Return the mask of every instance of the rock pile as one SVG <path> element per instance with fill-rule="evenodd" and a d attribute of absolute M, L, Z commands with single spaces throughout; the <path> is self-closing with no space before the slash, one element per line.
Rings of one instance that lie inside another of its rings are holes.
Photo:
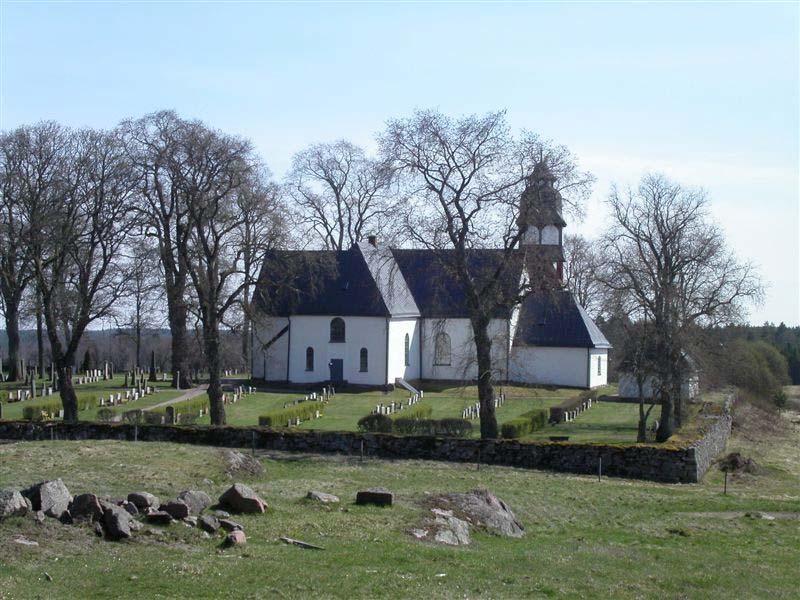
<path fill-rule="evenodd" d="M 205 491 L 191 490 L 182 491 L 176 499 L 161 502 L 157 496 L 144 491 L 132 492 L 124 499 L 103 498 L 91 493 L 80 494 L 73 497 L 61 479 L 36 483 L 24 490 L 0 489 L 0 519 L 30 514 L 36 520 L 42 522 L 48 517 L 56 519 L 66 524 L 91 524 L 97 534 L 113 541 L 126 539 L 142 528 L 142 523 L 166 526 L 179 521 L 189 526 L 199 528 L 209 536 L 222 531 L 226 533 L 222 546 L 235 546 L 247 543 L 243 526 L 229 518 L 230 514 L 220 509 L 211 514 L 201 514 L 212 506 L 213 501 Z M 219 497 L 219 506 L 238 513 L 264 513 L 268 505 L 249 486 L 235 483 Z"/>

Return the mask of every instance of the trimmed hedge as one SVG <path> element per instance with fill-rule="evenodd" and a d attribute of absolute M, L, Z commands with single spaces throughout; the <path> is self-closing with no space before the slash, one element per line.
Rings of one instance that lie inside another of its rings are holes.
<path fill-rule="evenodd" d="M 391 433 L 393 426 L 393 420 L 386 415 L 380 414 L 369 414 L 359 419 L 357 426 L 359 431 L 366 432 L 370 432 Z"/>
<path fill-rule="evenodd" d="M 259 416 L 259 426 L 266 427 L 286 427 L 288 422 L 295 419 L 307 420 L 314 416 L 318 410 L 321 414 L 326 403 L 319 401 L 310 401 L 298 404 L 290 408 L 274 411 Z"/>
<path fill-rule="evenodd" d="M 428 405 L 418 405 L 413 406 L 412 408 L 406 409 L 394 413 L 389 417 L 394 420 L 403 419 L 429 419 L 432 415 L 432 406 Z"/>
<path fill-rule="evenodd" d="M 538 430 L 544 428 L 548 420 L 548 411 L 545 409 L 534 409 L 506 422 L 501 425 L 501 437 L 506 438 L 518 438 Z"/>
<path fill-rule="evenodd" d="M 398 418 L 393 420 L 393 425 L 392 432 L 400 434 L 425 435 L 437 436 L 464 437 L 472 432 L 472 423 L 464 419 L 450 418 L 436 420 L 432 419 L 418 419 Z"/>
<path fill-rule="evenodd" d="M 586 390 L 578 395 L 570 398 L 564 401 L 558 405 L 550 408 L 549 421 L 557 423 L 564 420 L 564 414 L 571 411 L 581 408 L 585 408 L 589 400 L 596 401 L 598 394 L 597 390 Z"/>

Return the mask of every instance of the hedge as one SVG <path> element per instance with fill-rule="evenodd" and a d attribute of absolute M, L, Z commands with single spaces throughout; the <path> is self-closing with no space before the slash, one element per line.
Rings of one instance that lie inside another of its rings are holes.
<path fill-rule="evenodd" d="M 472 432 L 472 423 L 464 419 L 454 418 L 448 418 L 436 420 L 432 419 L 418 419 L 398 418 L 393 420 L 393 433 L 420 435 L 434 435 L 454 437 L 463 437 Z"/>
<path fill-rule="evenodd" d="M 298 418 L 302 421 L 314 417 L 318 410 L 321 414 L 326 403 L 320 401 L 311 401 L 298 404 L 289 408 L 270 412 L 263 415 L 259 416 L 259 426 L 268 427 L 286 427 L 288 422 Z"/>
<path fill-rule="evenodd" d="M 177 423 L 192 424 L 200 415 L 201 411 L 205 414 L 209 412 L 210 404 L 207 394 L 198 397 L 169 405 L 174 411 Z M 162 409 L 158 410 L 143 411 L 142 417 L 146 423 L 157 423 L 166 422 L 167 406 Z"/>
<path fill-rule="evenodd" d="M 518 438 L 543 428 L 547 424 L 548 418 L 548 411 L 545 409 L 534 409 L 506 422 L 501 425 L 501 437 L 506 438 Z"/>
<path fill-rule="evenodd" d="M 550 408 L 549 420 L 556 423 L 561 422 L 564 418 L 565 413 L 576 410 L 580 408 L 585 408 L 589 400 L 596 401 L 598 394 L 597 390 L 587 390 L 575 396 L 568 399 L 557 405 Z"/>
<path fill-rule="evenodd" d="M 417 404 L 411 408 L 402 410 L 394 413 L 390 416 L 393 420 L 402 419 L 429 419 L 432 415 L 432 406 L 428 405 L 421 405 Z"/>
<path fill-rule="evenodd" d="M 359 419 L 357 426 L 360 432 L 370 432 L 391 433 L 393 426 L 393 420 L 387 416 L 382 414 L 369 414 Z"/>

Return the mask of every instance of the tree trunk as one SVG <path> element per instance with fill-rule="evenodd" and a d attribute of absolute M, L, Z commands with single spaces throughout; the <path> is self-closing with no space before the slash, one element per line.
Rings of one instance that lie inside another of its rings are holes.
<path fill-rule="evenodd" d="M 668 438 L 672 436 L 674 430 L 673 419 L 673 401 L 670 393 L 666 392 L 661 395 L 661 415 L 656 437 L 656 442 L 665 442 Z"/>
<path fill-rule="evenodd" d="M 498 435 L 498 429 L 495 412 L 492 376 L 491 348 L 492 343 L 488 333 L 488 321 L 483 319 L 473 319 L 472 324 L 476 349 L 478 373 L 478 391 L 481 437 L 483 439 L 496 439 Z"/>
<path fill-rule="evenodd" d="M 37 351 L 38 371 L 40 377 L 44 377 L 44 343 L 43 320 L 40 294 L 37 292 L 36 317 Z"/>
<path fill-rule="evenodd" d="M 188 334 L 186 326 L 187 317 L 186 314 L 186 308 L 181 301 L 180 305 L 171 300 L 168 308 L 171 337 L 172 383 L 172 387 L 179 389 L 187 389 L 192 387 L 192 382 L 188 359 Z M 177 381 L 178 372 L 180 375 L 180 381 Z"/>
<path fill-rule="evenodd" d="M 204 337 L 206 354 L 206 358 L 209 374 L 209 379 L 208 394 L 210 406 L 210 419 L 212 425 L 226 425 L 226 417 L 224 405 L 222 399 L 222 391 L 220 373 L 220 351 L 219 330 L 218 326 L 214 321 L 204 326 Z"/>
<path fill-rule="evenodd" d="M 646 442 L 646 417 L 644 408 L 643 383 L 640 378 L 637 380 L 638 388 L 639 412 L 639 419 L 637 435 L 637 442 L 642 443 Z"/>
<path fill-rule="evenodd" d="M 5 316 L 6 330 L 8 341 L 9 367 L 9 372 L 8 381 L 18 381 L 24 376 L 19 371 L 19 358 L 20 344 L 19 321 L 19 306 L 17 302 L 10 302 L 6 297 L 5 302 Z"/>
<path fill-rule="evenodd" d="M 250 337 L 251 323 L 247 308 L 245 308 L 243 319 L 242 334 L 242 355 L 244 363 L 244 367 L 247 372 L 251 372 L 251 351 L 250 344 L 251 340 Z"/>
<path fill-rule="evenodd" d="M 77 396 L 72 381 L 72 372 L 71 365 L 63 364 L 71 361 L 62 360 L 58 366 L 58 376 L 59 392 L 64 412 L 63 421 L 73 423 L 78 421 L 78 415 Z"/>

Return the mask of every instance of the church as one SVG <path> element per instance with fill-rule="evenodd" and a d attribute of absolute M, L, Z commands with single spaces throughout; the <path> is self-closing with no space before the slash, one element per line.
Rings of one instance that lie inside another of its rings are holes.
<path fill-rule="evenodd" d="M 266 381 L 307 385 L 325 382 L 384 387 L 395 384 L 398 379 L 464 382 L 477 379 L 476 354 L 465 296 L 458 281 L 448 269 L 447 250 L 391 249 L 372 236 L 343 251 L 276 251 L 267 256 L 252 300 L 257 309 L 253 324 L 252 376 Z M 591 388 L 607 383 L 609 343 L 585 311 L 561 283 L 563 268 L 562 232 L 566 224 L 562 216 L 562 201 L 548 170 L 536 170 L 521 197 L 520 223 L 528 228 L 502 283 L 514 295 L 521 282 L 543 274 L 528 267 L 534 259 L 545 266 L 558 283 L 551 291 L 531 293 L 519 304 L 496 309 L 490 322 L 493 380 L 515 383 Z M 504 258 L 503 250 L 475 249 L 467 251 L 472 276 L 490 272 Z"/>

